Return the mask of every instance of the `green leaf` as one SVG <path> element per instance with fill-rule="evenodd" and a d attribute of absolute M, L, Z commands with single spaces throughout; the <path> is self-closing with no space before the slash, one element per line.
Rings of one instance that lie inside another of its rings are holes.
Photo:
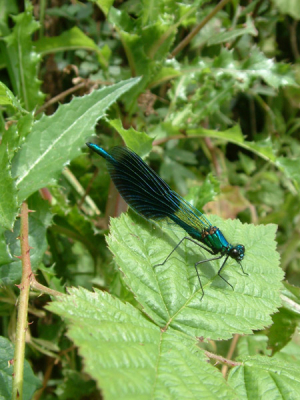
<path fill-rule="evenodd" d="M 268 161 L 275 162 L 276 158 L 272 145 L 269 139 L 263 141 L 257 142 L 251 142 L 244 140 L 240 127 L 237 125 L 223 132 L 211 130 L 200 127 L 196 129 L 188 129 L 186 133 L 190 136 L 204 136 L 221 139 L 235 144 L 253 152 Z"/>
<path fill-rule="evenodd" d="M 166 2 L 159 0 L 143 0 L 142 17 L 142 25 L 144 26 L 155 23 L 159 19 L 161 15 L 164 10 L 164 6 L 166 5 Z"/>
<path fill-rule="evenodd" d="M 237 61 L 234 56 L 234 51 L 222 48 L 220 55 L 212 59 L 208 59 L 200 58 L 195 69 L 190 67 L 182 70 L 183 73 L 191 74 L 196 72 L 198 74 L 205 75 L 209 74 L 215 78 L 217 82 L 227 82 L 229 78 L 233 80 L 231 84 L 235 86 L 235 90 L 239 89 L 244 91 L 252 86 L 256 80 L 263 80 L 270 86 L 275 89 L 291 85 L 293 86 L 297 86 L 294 76 L 294 74 L 289 64 L 277 63 L 272 59 L 266 57 L 257 47 L 253 47 L 249 53 L 248 57 L 241 61 Z"/>
<path fill-rule="evenodd" d="M 104 116 L 106 110 L 112 104 L 123 94 L 139 82 L 140 78 L 136 78 L 124 81 L 117 84 L 97 90 L 86 96 L 74 98 L 69 104 L 60 106 L 56 113 L 51 116 L 44 116 L 34 124 L 31 132 L 28 136 L 25 142 L 13 160 L 12 170 L 19 190 L 19 201 L 21 202 L 37 190 L 51 183 L 58 174 L 68 162 L 80 154 L 80 149 L 87 137 L 93 134 L 95 124 L 100 118 Z"/>
<path fill-rule="evenodd" d="M 294 364 L 297 360 L 299 365 L 300 356 L 300 352 L 299 345 L 297 342 L 297 336 L 295 336 L 295 340 L 291 341 L 280 351 L 275 354 L 273 358 L 280 361 L 281 360 L 285 362 L 291 363 Z"/>
<path fill-rule="evenodd" d="M 14 107 L 15 109 L 20 111 L 23 112 L 25 111 L 21 106 L 20 102 L 16 98 L 10 90 L 4 83 L 0 82 L 0 105 L 10 105 Z"/>
<path fill-rule="evenodd" d="M 30 251 L 31 266 L 34 272 L 41 262 L 48 245 L 46 235 L 47 229 L 51 222 L 52 216 L 50 209 L 49 203 L 41 198 L 37 193 L 28 199 L 28 205 L 30 209 L 36 211 L 29 214 L 29 243 L 32 248 Z M 10 262 L 1 266 L 0 273 L 0 279 L 5 285 L 9 285 L 19 280 L 21 276 L 22 266 L 22 261 L 14 256 L 20 256 L 21 253 L 19 236 L 20 234 L 20 221 L 19 219 L 15 222 L 13 231 L 6 231 L 5 234 L 6 241 L 10 256 Z"/>
<path fill-rule="evenodd" d="M 3 337 L 0 337 L 0 400 L 7 400 L 12 398 L 12 383 L 13 367 L 10 362 L 14 357 L 14 348 L 11 342 L 7 339 Z M 41 386 L 41 381 L 35 376 L 29 363 L 25 359 L 24 368 L 24 375 L 23 396 L 23 400 L 31 400 L 35 391 Z"/>
<path fill-rule="evenodd" d="M 8 153 L 6 146 L 3 143 L 0 147 L 0 205 L 0 226 L 1 226 L 7 229 L 12 229 L 15 217 L 18 211 L 17 192 L 15 181 L 11 175 Z"/>
<path fill-rule="evenodd" d="M 268 333 L 269 341 L 269 348 L 273 349 L 273 354 L 281 350 L 291 339 L 300 321 L 300 315 L 296 314 L 293 312 L 284 308 L 281 308 L 278 313 L 274 314 L 272 318 L 274 324 L 270 328 Z"/>
<path fill-rule="evenodd" d="M 298 159 L 290 159 L 286 157 L 280 157 L 276 160 L 276 164 L 279 169 L 284 172 L 284 173 L 288 178 L 292 180 L 294 184 L 298 191 L 300 190 L 300 160 Z"/>
<path fill-rule="evenodd" d="M 152 149 L 152 145 L 153 139 L 143 132 L 137 132 L 134 128 L 130 127 L 128 130 L 124 129 L 120 120 L 110 120 L 109 123 L 120 135 L 124 141 L 127 147 L 134 151 L 141 157 L 148 155 Z"/>
<path fill-rule="evenodd" d="M 112 6 L 108 18 L 109 22 L 113 24 L 119 33 L 126 55 L 132 76 L 143 76 L 142 80 L 139 86 L 131 92 L 136 96 L 141 93 L 144 88 L 151 83 L 152 79 L 159 71 L 168 54 L 175 37 L 176 29 L 176 25 L 172 25 L 172 20 L 165 21 L 161 19 L 156 23 L 141 27 L 139 21 L 135 21 L 124 11 L 118 10 Z"/>
<path fill-rule="evenodd" d="M 56 214 L 54 219 L 55 225 L 55 230 L 75 240 L 82 242 L 90 252 L 95 260 L 99 254 L 99 237 L 100 236 L 96 235 L 94 223 L 91 219 L 87 218 L 84 214 L 80 212 L 77 205 L 72 207 L 66 211 L 58 208 L 60 207 L 55 207 L 52 211 Z"/>
<path fill-rule="evenodd" d="M 208 39 L 207 45 L 209 46 L 226 42 L 227 43 L 241 36 L 248 34 L 253 36 L 257 36 L 258 33 L 253 22 L 253 21 L 249 15 L 247 15 L 246 18 L 246 22 L 244 27 L 225 31 L 212 36 Z"/>
<path fill-rule="evenodd" d="M 284 284 L 284 289 L 282 293 L 283 305 L 285 308 L 291 311 L 300 315 L 300 288 L 292 285 L 285 281 Z"/>
<path fill-rule="evenodd" d="M 284 347 L 291 341 L 291 337 L 294 333 L 296 329 L 299 325 L 300 319 L 300 288 L 292 285 L 287 282 L 284 282 L 284 288 L 281 297 L 283 301 L 283 307 L 278 310 L 280 311 L 272 316 L 273 324 L 269 329 L 268 333 L 269 341 L 269 347 L 273 349 L 273 353 L 280 351 Z"/>
<path fill-rule="evenodd" d="M 288 14 L 296 20 L 300 20 L 300 4 L 298 0 L 274 0 L 274 4 L 278 7 L 279 11 L 283 14 Z"/>
<path fill-rule="evenodd" d="M 111 232 L 107 240 L 110 248 L 121 271 L 124 275 L 124 281 L 133 293 L 147 315 L 161 328 L 169 326 L 193 336 L 214 339 L 229 339 L 234 333 L 245 334 L 270 325 L 272 321 L 270 315 L 274 313 L 281 304 L 280 293 L 283 272 L 279 267 L 279 256 L 276 250 L 275 234 L 276 225 L 263 226 L 243 225 L 237 220 L 224 221 L 212 215 L 208 216 L 212 223 L 219 227 L 232 244 L 241 243 L 245 245 L 246 251 L 243 267 L 248 276 L 244 275 L 235 260 L 228 260 L 222 275 L 233 285 L 234 290 L 221 279 L 217 273 L 223 263 L 223 259 L 205 263 L 198 268 L 205 294 L 201 302 L 202 292 L 199 285 L 194 266 L 196 262 L 210 258 L 209 254 L 189 241 L 185 241 L 164 265 L 153 268 L 157 264 L 162 263 L 186 233 L 179 228 L 163 230 L 132 213 L 132 215 L 123 215 L 117 219 L 111 219 Z"/>
<path fill-rule="evenodd" d="M 165 332 L 145 318 L 139 310 L 114 298 L 110 294 L 96 290 L 92 293 L 82 289 L 70 289 L 70 296 L 64 296 L 48 306 L 50 310 L 65 318 L 69 327 L 68 335 L 79 348 L 79 352 L 84 359 L 85 371 L 93 377 L 101 388 L 105 399 L 148 400 L 155 398 L 170 400 L 189 399 L 214 399 L 235 398 L 235 395 L 217 369 L 208 363 L 203 352 L 198 346 L 198 341 L 180 332 L 176 332 L 170 328 Z"/>
<path fill-rule="evenodd" d="M 34 116 L 33 113 L 27 113 L 27 114 L 20 116 L 18 120 L 17 119 L 17 124 L 9 124 L 8 128 L 4 130 L 2 137 L 2 141 L 1 145 L 7 148 L 8 152 L 9 162 L 10 162 L 19 148 L 19 147 L 24 141 L 26 137 L 30 132 L 32 128 L 34 120 Z"/>
<path fill-rule="evenodd" d="M 92 393 L 96 391 L 96 387 L 95 382 L 90 380 L 91 379 L 86 380 L 86 375 L 82 372 L 78 372 L 74 370 L 65 369 L 62 371 L 63 375 L 63 379 L 55 391 L 56 396 L 60 400 L 81 400 L 84 398 L 93 398 Z"/>
<path fill-rule="evenodd" d="M 101 65 L 107 68 L 108 64 L 108 57 L 103 55 L 105 54 L 102 51 L 93 40 L 86 35 L 76 26 L 71 29 L 63 32 L 60 36 L 52 37 L 44 37 L 36 42 L 36 49 L 40 54 L 45 55 L 49 53 L 52 53 L 70 50 L 84 49 L 96 52 Z"/>
<path fill-rule="evenodd" d="M 189 202 L 196 208 L 200 210 L 209 202 L 213 200 L 220 192 L 220 183 L 212 174 L 208 174 L 205 179 L 203 183 L 200 187 L 198 186 L 193 186 L 189 191 L 188 195 L 184 198 Z"/>
<path fill-rule="evenodd" d="M 14 94 L 19 96 L 21 98 L 26 110 L 30 111 L 43 102 L 44 96 L 40 91 L 41 82 L 37 79 L 37 70 L 40 59 L 34 48 L 34 45 L 31 38 L 33 33 L 38 29 L 39 23 L 34 20 L 32 14 L 33 8 L 31 5 L 27 7 L 26 11 L 16 16 L 12 16 L 15 23 L 12 33 L 4 38 L 7 45 L 5 50 L 6 58 L 6 63 L 14 90 Z"/>
<path fill-rule="evenodd" d="M 171 62 L 175 60 L 167 60 L 166 62 L 166 66 L 163 66 L 159 71 L 152 79 L 151 83 L 149 84 L 149 88 L 151 88 L 159 85 L 163 83 L 164 82 L 169 81 L 181 75 L 182 73 L 179 69 L 174 66 L 173 67 Z"/>
<path fill-rule="evenodd" d="M 0 230 L 0 267 L 13 261 L 12 258 L 8 252 L 8 250 L 4 234 L 5 230 L 5 229 L 1 227 Z"/>
<path fill-rule="evenodd" d="M 237 345 L 238 355 L 237 360 L 242 360 L 249 356 L 253 356 L 261 354 L 264 355 L 271 355 L 271 351 L 267 349 L 268 343 L 268 338 L 267 336 L 262 334 L 256 333 L 256 334 L 240 337 Z"/>
<path fill-rule="evenodd" d="M 191 137 L 194 136 L 204 136 L 216 138 L 228 141 L 248 150 L 249 150 L 275 165 L 285 174 L 287 178 L 292 180 L 297 190 L 300 191 L 300 163 L 298 159 L 290 159 L 283 157 L 276 158 L 272 144 L 270 139 L 262 140 L 258 142 L 251 142 L 244 140 L 240 127 L 236 125 L 234 127 L 222 132 L 206 129 L 200 127 L 196 129 L 188 129 L 186 133 Z"/>
<path fill-rule="evenodd" d="M 114 2 L 114 0 L 93 0 L 91 1 L 96 3 L 95 4 L 101 9 L 105 16 L 107 16 L 109 11 L 112 6 Z"/>
<path fill-rule="evenodd" d="M 228 382 L 235 390 L 237 392 L 238 398 L 243 399 L 255 400 L 260 399 L 268 400 L 279 399 L 286 400 L 284 399 L 295 400 L 299 399 L 300 383 L 300 378 L 299 374 L 300 362 L 286 363 L 281 360 L 272 359 L 268 357 L 256 356 L 246 359 L 243 366 L 236 367 L 231 370 L 229 375 Z"/>

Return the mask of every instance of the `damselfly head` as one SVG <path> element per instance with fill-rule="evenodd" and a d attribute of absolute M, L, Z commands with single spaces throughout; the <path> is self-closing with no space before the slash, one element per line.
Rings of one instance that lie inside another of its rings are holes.
<path fill-rule="evenodd" d="M 229 256 L 238 261 L 242 261 L 244 257 L 245 253 L 245 247 L 243 245 L 239 244 L 230 249 Z"/>

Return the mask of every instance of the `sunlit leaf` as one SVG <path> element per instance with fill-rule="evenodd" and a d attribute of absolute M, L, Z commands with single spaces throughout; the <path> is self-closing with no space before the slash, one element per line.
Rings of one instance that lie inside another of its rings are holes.
<path fill-rule="evenodd" d="M 129 129 L 124 129 L 122 125 L 120 120 L 112 120 L 107 122 L 118 132 L 124 141 L 127 147 L 128 147 L 135 152 L 141 157 L 147 156 L 152 149 L 152 145 L 153 139 L 143 132 L 137 132 L 134 128 L 130 127 Z"/>
<path fill-rule="evenodd" d="M 107 108 L 119 98 L 123 94 L 139 82 L 139 78 L 135 78 L 107 87 L 97 90 L 86 96 L 74 98 L 69 104 L 61 105 L 55 114 L 51 116 L 44 116 L 32 126 L 33 128 L 27 139 L 13 160 L 12 170 L 19 190 L 19 200 L 20 202 L 39 189 L 54 181 L 65 165 L 78 155 L 86 139 L 93 134 L 95 124 L 104 114 Z"/>
<path fill-rule="evenodd" d="M 232 369 L 229 375 L 228 382 L 236 391 L 240 399 L 241 398 L 246 398 L 251 400 L 260 399 L 283 399 L 297 400 L 299 396 L 300 380 L 298 371 L 300 367 L 300 363 L 296 362 L 288 364 L 280 360 L 272 359 L 268 357 L 257 356 L 246 359 L 243 366 L 236 367 Z"/>
<path fill-rule="evenodd" d="M 161 398 L 170 400 L 198 398 L 215 399 L 234 398 L 235 395 L 222 376 L 207 360 L 197 341 L 181 332 L 170 329 L 163 331 L 144 317 L 142 313 L 129 304 L 125 304 L 107 293 L 96 290 L 94 294 L 83 289 L 72 289 L 69 296 L 64 296 L 56 302 L 47 307 L 67 320 L 68 327 L 68 335 L 79 348 L 79 352 L 84 359 L 85 371 L 93 377 L 101 388 L 106 399 L 138 399 L 149 400 L 155 398 Z"/>
<path fill-rule="evenodd" d="M 300 4 L 298 0 L 274 0 L 274 4 L 277 6 L 281 13 L 286 14 L 288 14 L 296 20 L 300 20 Z"/>
<path fill-rule="evenodd" d="M 244 275 L 235 260 L 228 260 L 223 275 L 233 285 L 234 290 L 221 279 L 217 273 L 223 261 L 219 260 L 205 263 L 198 268 L 205 294 L 201 302 L 202 293 L 197 277 L 194 266 L 197 261 L 212 257 L 193 243 L 185 241 L 164 265 L 154 268 L 156 264 L 163 262 L 172 250 L 186 234 L 179 229 L 166 229 L 165 233 L 158 227 L 149 223 L 132 213 L 131 217 L 123 214 L 120 218 L 111 220 L 111 233 L 107 240 L 110 248 L 120 269 L 124 275 L 124 280 L 147 315 L 162 328 L 169 326 L 193 336 L 214 339 L 228 339 L 235 333 L 245 334 L 270 325 L 272 315 L 281 304 L 280 291 L 283 273 L 279 266 L 279 256 L 276 250 L 275 234 L 276 226 L 272 225 L 263 226 L 243 225 L 237 220 L 229 220 L 225 222 L 213 216 L 209 216 L 210 221 L 220 228 L 231 244 L 243 243 L 247 251 L 242 266 L 249 276 Z"/>
<path fill-rule="evenodd" d="M 11 76 L 11 80 L 14 90 L 14 94 L 19 96 L 21 99 L 25 109 L 29 111 L 33 110 L 38 105 L 42 103 L 44 96 L 40 91 L 40 87 L 41 83 L 38 79 L 37 74 L 37 70 L 40 60 L 39 55 L 35 52 L 34 45 L 32 41 L 32 34 L 39 28 L 39 23 L 34 20 L 32 13 L 33 7 L 27 5 L 26 10 L 22 13 L 13 17 L 15 24 L 11 34 L 5 37 L 4 39 L 6 43 L 6 53 L 7 67 Z"/>
<path fill-rule="evenodd" d="M 12 229 L 15 217 L 18 210 L 18 203 L 17 199 L 18 193 L 16 187 L 15 181 L 11 175 L 8 153 L 6 146 L 2 143 L 0 146 L 0 204 L 0 226 L 4 227 L 7 229 Z"/>

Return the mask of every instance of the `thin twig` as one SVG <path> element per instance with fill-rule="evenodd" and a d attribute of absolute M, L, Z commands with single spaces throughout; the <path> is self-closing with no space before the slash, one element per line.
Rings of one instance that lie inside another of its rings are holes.
<path fill-rule="evenodd" d="M 90 208 L 92 212 L 88 212 L 88 214 L 96 215 L 100 215 L 101 213 L 99 209 L 91 197 L 86 195 L 86 191 L 85 190 L 69 168 L 65 168 L 63 172 L 63 175 L 77 192 L 80 196 L 85 196 L 84 198 L 86 203 L 87 203 Z"/>
<path fill-rule="evenodd" d="M 159 145 L 167 142 L 171 140 L 176 140 L 185 139 L 188 137 L 184 135 L 174 135 L 172 136 L 167 137 L 160 139 L 158 139 L 153 141 L 153 145 L 159 146 L 157 145 Z"/>
<path fill-rule="evenodd" d="M 33 273 L 31 276 L 30 282 L 31 284 L 31 288 L 43 293 L 51 296 L 58 297 L 64 295 L 64 293 L 62 293 L 47 287 L 39 283 L 36 279 Z"/>
<path fill-rule="evenodd" d="M 225 364 L 225 365 L 228 369 L 228 366 L 233 367 L 242 365 L 242 363 L 240 362 L 233 361 L 229 359 L 223 357 L 215 354 L 208 351 L 205 351 L 205 353 L 209 358 L 214 359 L 221 363 Z"/>
<path fill-rule="evenodd" d="M 52 98 L 42 106 L 36 111 L 35 115 L 37 115 L 42 112 L 51 105 L 61 100 L 67 96 L 88 85 L 87 84 L 85 81 L 84 81 L 75 86 L 72 87 Z"/>
<path fill-rule="evenodd" d="M 232 340 L 229 350 L 227 354 L 227 358 L 230 359 L 232 356 L 234 352 L 238 341 L 240 336 L 239 334 L 235 334 Z M 224 377 L 226 376 L 228 369 L 228 365 L 223 365 L 221 371 Z M 237 365 L 242 365 L 242 363 L 238 363 Z"/>
<path fill-rule="evenodd" d="M 221 174 L 221 168 L 216 155 L 216 149 L 211 140 L 209 137 L 204 137 L 204 141 L 211 155 L 213 164 L 216 172 L 216 175 L 219 177 Z"/>
<path fill-rule="evenodd" d="M 48 362 L 48 363 L 44 376 L 42 386 L 35 394 L 33 398 L 33 400 L 39 400 L 43 393 L 47 387 L 48 382 L 51 377 L 53 368 L 57 360 L 53 358 Z"/>
<path fill-rule="evenodd" d="M 260 7 L 264 1 L 265 0 L 260 0 L 256 5 L 253 12 L 252 17 L 254 19 L 257 17 L 258 13 Z"/>
<path fill-rule="evenodd" d="M 86 189 L 84 194 L 83 194 L 81 199 L 80 200 L 78 204 L 78 207 L 81 208 L 85 199 L 88 195 L 97 176 L 99 172 L 99 169 L 97 168 L 96 167 L 92 177 L 89 182 Z"/>
<path fill-rule="evenodd" d="M 211 12 L 193 29 L 179 44 L 172 52 L 170 56 L 170 58 L 172 58 L 176 56 L 183 48 L 187 46 L 197 33 L 215 16 L 230 0 L 221 0 Z"/>
<path fill-rule="evenodd" d="M 296 20 L 295 19 L 291 25 L 289 25 L 290 35 L 290 39 L 291 47 L 295 60 L 298 60 L 300 56 L 300 55 L 297 42 L 297 27 L 298 21 Z"/>
<path fill-rule="evenodd" d="M 295 312 L 299 314 L 300 314 L 300 305 L 291 299 L 286 296 L 282 294 L 280 296 L 283 301 L 284 302 Z"/>

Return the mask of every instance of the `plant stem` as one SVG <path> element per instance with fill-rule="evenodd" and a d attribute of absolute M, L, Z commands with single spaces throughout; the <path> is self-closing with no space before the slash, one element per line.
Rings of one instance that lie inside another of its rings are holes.
<path fill-rule="evenodd" d="M 31 288 L 43 293 L 51 296 L 58 297 L 64 295 L 64 293 L 59 292 L 53 289 L 47 287 L 41 284 L 36 280 L 34 275 L 32 273 L 30 280 Z"/>
<path fill-rule="evenodd" d="M 46 0 L 41 0 L 40 3 L 40 13 L 39 18 L 40 26 L 39 39 L 41 39 L 44 35 L 44 28 L 45 16 Z"/>
<path fill-rule="evenodd" d="M 19 284 L 20 292 L 18 306 L 18 310 L 16 334 L 15 344 L 14 365 L 13 388 L 12 400 L 21 400 L 23 396 L 23 382 L 24 368 L 25 346 L 25 340 L 28 322 L 27 319 L 30 284 L 30 280 L 32 272 L 30 261 L 30 249 L 28 239 L 28 234 L 29 230 L 28 223 L 28 206 L 26 202 L 24 202 L 21 207 L 21 220 L 20 239 L 21 249 L 22 271 L 22 278 L 20 286 Z"/>
<path fill-rule="evenodd" d="M 65 177 L 72 186 L 80 196 L 85 196 L 84 200 L 88 205 L 90 209 L 91 210 L 86 210 L 88 214 L 93 215 L 100 215 L 101 213 L 94 201 L 92 200 L 90 196 L 86 195 L 86 194 L 85 190 L 69 168 L 65 168 L 63 172 L 64 177 Z"/>
<path fill-rule="evenodd" d="M 222 363 L 225 364 L 226 368 L 229 366 L 233 367 L 243 365 L 241 362 L 238 362 L 227 359 L 221 356 L 215 354 L 208 351 L 205 351 L 205 353 L 209 358 L 217 360 L 217 361 Z"/>
<path fill-rule="evenodd" d="M 187 35 L 172 52 L 171 54 L 171 58 L 175 57 L 185 46 L 187 46 L 197 33 L 218 13 L 230 0 L 221 0 L 211 12 Z"/>
<path fill-rule="evenodd" d="M 240 336 L 239 334 L 235 334 L 232 339 L 230 347 L 227 356 L 229 360 L 231 358 L 233 354 Z M 222 370 L 221 371 L 223 376 L 225 377 L 227 373 L 228 369 L 229 363 L 226 363 L 226 364 L 222 366 Z M 242 365 L 242 363 L 239 363 L 235 365 Z"/>

